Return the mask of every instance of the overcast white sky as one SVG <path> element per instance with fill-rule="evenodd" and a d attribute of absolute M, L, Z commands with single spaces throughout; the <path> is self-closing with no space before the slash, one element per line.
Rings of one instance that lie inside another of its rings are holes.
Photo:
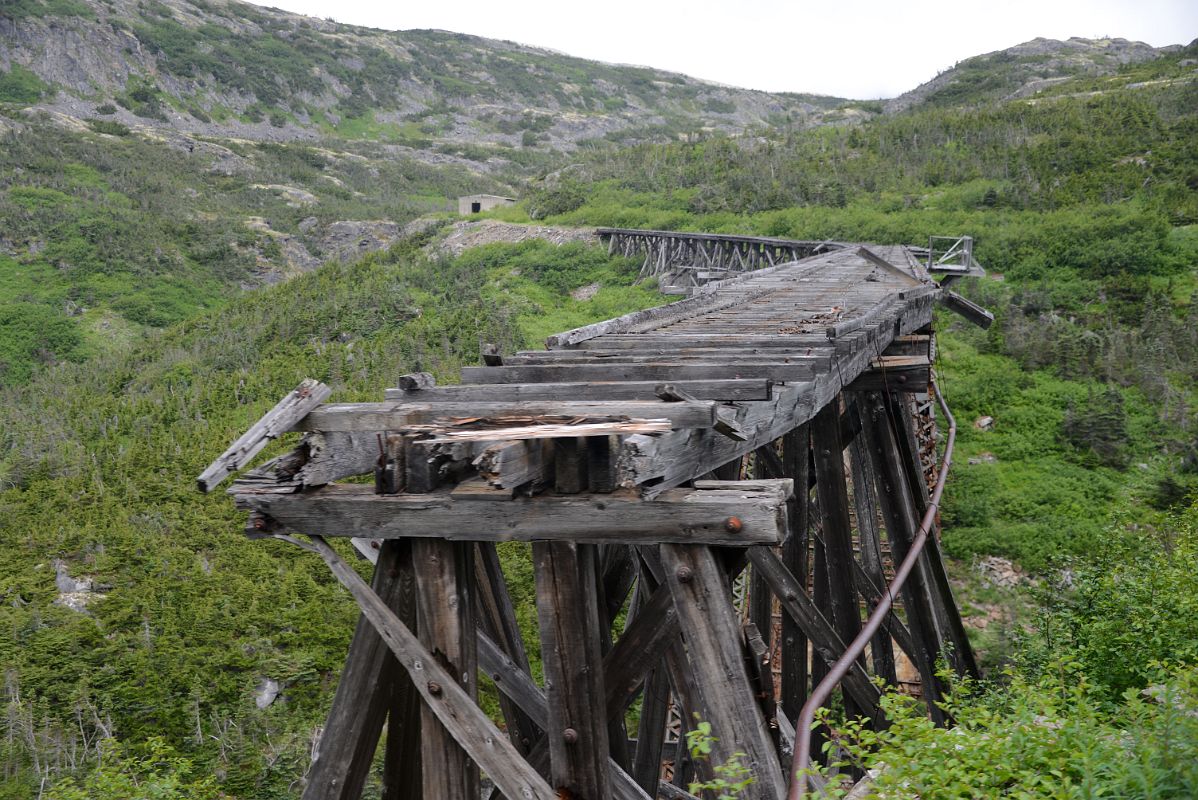
<path fill-rule="evenodd" d="M 546 0 L 268 0 L 259 4 L 348 23 L 392 30 L 435 28 L 521 42 L 601 61 L 646 65 L 733 85 L 771 91 L 815 92 L 864 99 L 895 96 L 970 56 L 1001 49 L 1037 37 L 1121 37 L 1157 45 L 1187 43 L 1198 36 L 1198 0 L 784 0 L 604 0 L 597 2 Z"/>

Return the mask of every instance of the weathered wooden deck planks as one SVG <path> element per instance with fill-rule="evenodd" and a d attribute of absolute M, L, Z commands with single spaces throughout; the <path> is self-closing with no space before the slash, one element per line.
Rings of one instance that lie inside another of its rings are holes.
<path fill-rule="evenodd" d="M 757 776 L 749 796 L 777 800 L 786 793 L 793 718 L 812 684 L 842 653 L 881 591 L 889 560 L 903 555 L 927 491 L 896 411 L 898 392 L 924 392 L 931 380 L 930 323 L 941 290 L 910 248 L 605 229 L 613 253 L 645 252 L 647 275 L 688 268 L 695 284 L 688 299 L 551 336 L 545 349 L 506 355 L 485 345 L 480 366 L 465 368 L 461 386 L 439 386 L 425 373 L 404 376 L 380 403 L 322 404 L 328 388 L 312 382 L 284 401 L 206 471 L 200 485 L 207 491 L 287 427 L 303 433 L 298 448 L 238 477 L 229 492 L 250 515 L 249 535 L 283 538 L 319 553 L 364 611 L 322 745 L 303 795 L 310 800 L 358 796 L 385 717 L 388 732 L 382 779 L 389 796 L 476 800 L 480 768 L 506 798 L 567 796 L 581 800 L 684 796 L 687 776 L 710 777 L 713 763 L 738 756 Z M 844 706 L 878 725 L 885 724 L 872 674 L 895 681 L 895 650 L 914 656 L 929 700 L 939 697 L 938 658 L 967 673 L 975 670 L 936 548 L 929 549 L 904 593 L 904 609 L 844 679 Z M 531 541 L 539 632 L 521 630 L 494 543 Z M 323 539 L 349 536 L 382 548 L 372 591 Z M 667 725 L 673 715 L 684 730 L 696 725 L 691 713 L 714 726 L 713 758 L 692 760 Z M 481 673 L 498 687 L 507 736 L 484 717 L 476 699 Z M 532 678 L 523 640 L 540 638 L 544 685 Z M 639 728 L 629 741 L 624 712 L 643 694 Z M 750 595 L 738 607 L 731 586 L 746 568 Z M 953 301 L 951 305 L 983 324 L 988 312 Z M 374 483 L 337 482 L 374 472 Z M 623 632 L 612 627 L 627 602 Z"/>

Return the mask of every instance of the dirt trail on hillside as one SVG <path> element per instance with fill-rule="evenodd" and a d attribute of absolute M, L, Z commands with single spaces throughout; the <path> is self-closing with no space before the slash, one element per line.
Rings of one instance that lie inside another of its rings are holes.
<path fill-rule="evenodd" d="M 597 244 L 599 240 L 594 228 L 574 228 L 506 223 L 496 220 L 461 220 L 452 224 L 447 235 L 429 245 L 429 254 L 457 256 L 467 249 L 497 242 L 516 243 L 531 239 L 542 239 L 558 245 L 574 242 Z"/>

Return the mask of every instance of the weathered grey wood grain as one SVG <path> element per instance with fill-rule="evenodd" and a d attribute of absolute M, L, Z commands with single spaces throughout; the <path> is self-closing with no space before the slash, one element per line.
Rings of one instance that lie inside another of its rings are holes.
<path fill-rule="evenodd" d="M 840 639 L 847 643 L 854 640 L 861 628 L 860 610 L 856 597 L 852 572 L 853 548 L 846 475 L 844 469 L 844 450 L 841 439 L 839 412 L 834 404 L 829 404 L 817 414 L 811 425 L 811 436 L 816 476 L 816 488 L 822 519 L 823 545 L 827 560 L 832 621 Z M 846 710 L 852 717 L 861 712 L 869 713 L 870 709 L 858 709 L 850 697 L 845 699 Z"/>
<path fill-rule="evenodd" d="M 197 486 L 201 492 L 208 492 L 234 472 L 242 468 L 271 441 L 290 429 L 312 409 L 324 402 L 331 393 L 330 387 L 312 379 L 306 379 L 265 414 L 214 461 L 197 477 Z"/>
<path fill-rule="evenodd" d="M 461 379 L 464 384 L 545 383 L 647 381 L 672 381 L 757 379 L 776 381 L 800 381 L 809 379 L 823 367 L 822 360 L 800 361 L 796 363 L 732 364 L 725 362 L 694 363 L 684 364 L 668 360 L 657 363 L 637 363 L 617 364 L 607 363 L 557 364 L 493 367 L 463 367 Z"/>
<path fill-rule="evenodd" d="M 489 384 L 446 386 L 410 393 L 389 389 L 384 392 L 386 401 L 406 401 L 423 403 L 446 402 L 468 403 L 473 402 L 509 403 L 575 401 L 582 397 L 597 401 L 655 400 L 654 390 L 660 381 L 623 381 L 520 384 Z M 754 379 L 722 379 L 675 382 L 697 399 L 732 401 L 767 400 L 771 397 L 769 381 Z"/>
<path fill-rule="evenodd" d="M 513 489 L 544 478 L 547 463 L 543 455 L 546 443 L 542 440 L 517 440 L 489 445 L 474 459 L 473 463 L 480 477 L 490 485 L 498 488 Z"/>
<path fill-rule="evenodd" d="M 659 663 L 679 632 L 677 613 L 669 592 L 658 589 L 644 604 L 627 629 L 603 659 L 608 713 L 613 718 L 623 714 L 633 700 L 647 673 Z"/>
<path fill-rule="evenodd" d="M 430 374 L 426 372 L 418 372 L 400 376 L 397 383 L 400 390 L 408 392 L 430 389 L 436 385 L 435 378 Z"/>
<path fill-rule="evenodd" d="M 420 640 L 440 661 L 471 700 L 477 700 L 477 625 L 475 615 L 473 545 L 436 539 L 418 539 L 412 541 L 413 559 L 417 565 L 418 631 Z M 476 800 L 480 793 L 477 767 L 449 727 L 441 724 L 441 718 L 427 703 L 422 710 L 422 730 L 421 745 L 425 796 L 436 796 L 451 800 Z"/>
<path fill-rule="evenodd" d="M 301 486 L 318 486 L 331 483 L 342 478 L 372 473 L 379 454 L 377 434 L 373 432 L 330 432 L 326 433 L 308 433 L 303 440 L 303 445 L 307 450 L 307 461 L 295 476 L 295 482 Z"/>
<path fill-rule="evenodd" d="M 303 794 L 305 800 L 357 800 L 368 777 L 392 693 L 415 693 L 409 677 L 399 669 L 389 649 L 364 615 L 359 620 L 352 639 L 349 654 L 339 679 L 331 710 L 314 757 Z M 371 586 L 382 602 L 409 625 L 413 624 L 415 614 L 414 591 L 410 543 L 403 541 L 387 542 L 380 551 Z M 405 765 L 419 773 L 419 758 Z M 404 735 L 397 729 L 392 729 L 398 739 Z"/>
<path fill-rule="evenodd" d="M 711 763 L 720 764 L 739 757 L 756 779 L 743 794 L 747 798 L 774 800 L 785 795 L 786 783 L 767 724 L 754 698 L 739 646 L 733 644 L 740 641 L 739 625 L 727 590 L 726 579 L 710 550 L 703 546 L 663 544 L 660 549 L 668 587 L 675 601 L 702 718 L 711 724 L 714 736 Z"/>
<path fill-rule="evenodd" d="M 812 599 L 775 553 L 764 547 L 751 547 L 747 552 L 752 565 L 770 585 L 784 612 L 791 617 L 809 638 L 814 655 L 825 665 L 832 665 L 846 649 L 844 641 L 838 636 L 830 621 L 817 609 Z M 869 715 L 877 717 L 875 710 L 881 695 L 861 665 L 856 663 L 844 680 L 845 689 L 859 707 L 871 710 Z"/>
<path fill-rule="evenodd" d="M 808 575 L 809 531 L 809 499 L 810 495 L 809 472 L 810 452 L 809 425 L 803 424 L 782 436 L 782 474 L 792 479 L 795 488 L 793 497 L 788 501 L 788 534 L 781 547 L 781 563 L 801 592 L 805 591 Z M 780 628 L 782 661 L 780 678 L 782 717 L 795 720 L 807 696 L 808 658 L 807 636 L 792 614 L 783 613 Z M 758 573 L 758 567 L 754 566 L 754 574 Z"/>
<path fill-rule="evenodd" d="M 665 433 L 672 429 L 669 419 L 633 419 L 624 421 L 592 422 L 581 422 L 570 420 L 557 423 L 488 427 L 475 429 L 465 428 L 452 429 L 444 428 L 430 434 L 429 443 L 484 442 L 536 439 L 559 439 L 567 437 L 578 437 Z"/>
<path fill-rule="evenodd" d="M 610 749 L 603 673 L 593 667 L 600 662 L 599 620 L 600 616 L 596 583 L 598 554 L 596 546 L 566 542 L 534 542 L 533 547 L 543 666 L 549 707 L 547 733 L 551 759 L 551 781 L 560 793 L 583 800 L 606 800 L 611 794 L 608 755 Z"/>
<path fill-rule="evenodd" d="M 952 291 L 946 291 L 940 298 L 941 303 L 950 310 L 983 329 L 988 329 L 993 323 L 995 318 L 993 313 Z"/>
<path fill-rule="evenodd" d="M 917 286 L 921 284 L 920 280 L 909 273 L 892 264 L 881 256 L 873 251 L 868 247 L 862 246 L 855 251 L 857 255 L 861 256 L 889 274 L 898 278 L 906 285 L 911 286 Z"/>
<path fill-rule="evenodd" d="M 529 674 L 529 663 L 514 604 L 509 593 L 497 550 L 493 543 L 480 542 L 475 545 L 475 564 L 480 631 L 487 634 L 513 668 Z M 531 720 L 521 709 L 519 703 L 513 704 L 501 693 L 500 702 L 513 743 L 521 753 L 526 753 L 543 732 L 544 723 Z M 491 672 L 484 657 L 482 640 L 480 637 L 479 650 L 480 667 L 486 672 Z M 499 678 L 492 674 L 493 679 L 498 682 Z"/>
<path fill-rule="evenodd" d="M 668 677 L 663 664 L 658 664 L 645 676 L 640 717 L 638 723 L 638 744 L 634 753 L 634 760 L 631 774 L 638 785 L 648 793 L 659 787 L 662 767 L 662 755 L 668 715 L 670 694 Z"/>
<path fill-rule="evenodd" d="M 386 605 L 361 577 L 320 536 L 312 536 L 310 547 L 321 556 L 339 582 L 349 590 L 367 617 L 408 674 L 426 706 L 433 710 L 440 722 L 469 753 L 471 758 L 491 777 L 507 797 L 523 800 L 557 800 L 556 794 L 495 727 L 458 682 L 457 676 L 442 667 L 435 656 L 420 643 L 419 639 Z"/>
<path fill-rule="evenodd" d="M 611 421 L 633 419 L 668 419 L 674 428 L 709 427 L 714 423 L 716 404 L 710 400 L 667 404 L 657 401 L 606 401 L 564 400 L 556 402 L 432 402 L 422 403 L 406 402 L 324 404 L 315 408 L 295 425 L 295 430 L 316 431 L 382 431 L 451 429 L 483 419 L 498 424 L 509 420 L 513 424 L 541 418 L 584 418 L 596 421 Z"/>
<path fill-rule="evenodd" d="M 869 369 L 861 373 L 845 390 L 850 392 L 869 391 L 927 392 L 931 379 L 931 362 L 926 356 L 884 356 L 874 359 Z"/>
<path fill-rule="evenodd" d="M 461 485 L 452 494 L 444 491 L 423 495 L 376 495 L 370 485 L 335 485 L 299 494 L 238 494 L 238 506 L 266 515 L 286 529 L 332 536 L 439 538 L 454 541 L 552 540 L 603 543 L 699 542 L 724 545 L 777 544 L 786 529 L 786 500 L 793 488 L 789 481 L 778 481 L 773 488 L 695 490 L 679 489 L 661 493 L 651 502 L 628 493 L 564 496 L 510 497 L 508 493 L 487 488 L 471 491 Z M 739 519 L 739 525 L 729 526 L 730 517 Z"/>

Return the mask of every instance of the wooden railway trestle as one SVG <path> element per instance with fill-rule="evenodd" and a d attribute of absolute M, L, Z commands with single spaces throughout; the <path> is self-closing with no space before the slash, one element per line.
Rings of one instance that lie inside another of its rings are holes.
<path fill-rule="evenodd" d="M 229 492 L 249 516 L 247 534 L 292 542 L 320 556 L 357 601 L 362 614 L 304 790 L 306 799 L 359 798 L 384 730 L 383 797 L 477 800 L 484 773 L 498 798 L 688 798 L 688 781 L 735 757 L 755 776 L 744 797 L 779 800 L 787 793 L 795 719 L 808 694 L 846 649 L 887 587 L 887 575 L 910 548 L 929 500 L 909 399 L 929 387 L 932 305 L 945 294 L 907 247 L 843 246 L 707 284 L 685 300 L 551 336 L 545 350 L 503 355 L 484 347 L 484 366 L 464 368 L 461 385 L 438 386 L 424 373 L 403 376 L 381 403 L 327 404 L 328 387 L 306 380 L 199 476 L 208 491 L 288 429 L 305 432 L 298 448 L 239 475 Z M 978 671 L 932 534 L 901 593 L 902 615 L 890 611 L 865 656 L 850 663 L 841 686 L 845 709 L 884 725 L 874 675 L 894 685 L 898 660 L 914 663 L 933 719 L 944 724 L 938 662 L 967 675 Z M 533 566 L 543 681 L 535 680 L 496 545 L 505 541 L 528 542 Z M 709 760 L 691 760 L 683 743 L 665 737 L 671 707 L 686 727 L 706 720 L 716 736 Z M 376 565 L 369 586 L 327 540 L 345 536 Z M 497 688 L 503 731 L 477 705 L 482 675 Z M 732 602 L 732 582 L 747 569 L 748 595 L 742 610 Z M 630 731 L 628 710 L 640 698 L 637 728 Z M 373 473 L 374 485 L 340 481 Z"/>
<path fill-rule="evenodd" d="M 841 249 L 843 244 L 830 241 L 802 241 L 777 238 L 719 234 L 612 228 L 597 228 L 597 235 L 608 243 L 608 253 L 631 257 L 644 254 L 639 279 L 657 278 L 664 289 L 683 294 L 686 289 L 739 274 L 795 261 L 824 252 Z"/>

